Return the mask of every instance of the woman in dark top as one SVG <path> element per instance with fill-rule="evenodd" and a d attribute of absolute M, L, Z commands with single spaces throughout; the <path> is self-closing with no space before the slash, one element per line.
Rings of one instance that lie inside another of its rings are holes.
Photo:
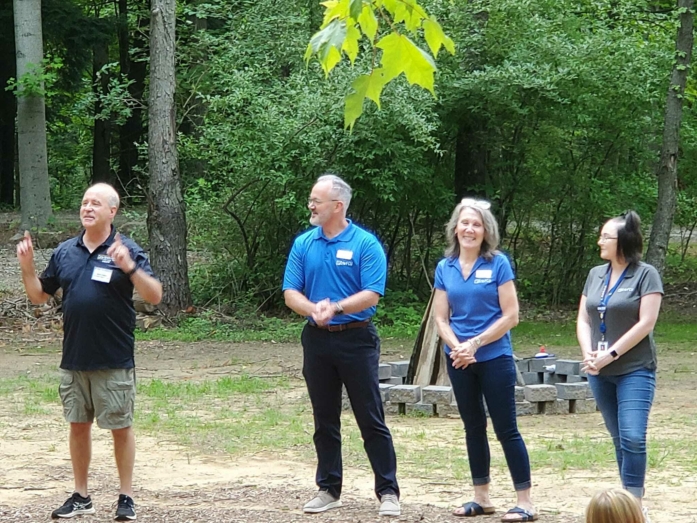
<path fill-rule="evenodd" d="M 583 355 L 585 371 L 608 430 L 613 439 L 622 485 L 642 503 L 647 456 L 646 449 L 646 436 L 649 412 L 653 401 L 656 379 L 656 349 L 653 337 L 653 331 L 661 304 L 663 289 L 660 277 L 655 268 L 640 261 L 643 244 L 639 217 L 636 212 L 630 211 L 623 215 L 612 219 L 603 226 L 598 242 L 601 258 L 607 262 L 592 269 L 588 276 L 580 302 L 577 323 L 577 336 Z"/>

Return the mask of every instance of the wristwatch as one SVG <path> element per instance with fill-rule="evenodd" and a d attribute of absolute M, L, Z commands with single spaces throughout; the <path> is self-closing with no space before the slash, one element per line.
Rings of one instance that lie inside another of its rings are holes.
<path fill-rule="evenodd" d="M 344 310 L 341 304 L 338 301 L 334 303 L 334 307 L 335 315 L 338 315 L 343 314 Z"/>
<path fill-rule="evenodd" d="M 138 269 L 137 263 L 136 265 L 135 263 L 133 269 L 127 272 L 126 271 L 126 276 L 130 278 Z"/>
<path fill-rule="evenodd" d="M 479 336 L 477 336 L 469 340 L 476 348 L 479 348 L 481 346 L 482 342 L 481 337 Z"/>
<path fill-rule="evenodd" d="M 618 360 L 619 358 L 619 354 L 615 351 L 617 350 L 611 350 L 609 354 L 612 356 L 613 360 Z"/>

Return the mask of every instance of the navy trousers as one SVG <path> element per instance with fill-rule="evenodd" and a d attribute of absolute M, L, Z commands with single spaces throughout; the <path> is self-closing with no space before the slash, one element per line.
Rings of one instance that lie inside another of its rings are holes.
<path fill-rule="evenodd" d="M 304 329 L 301 338 L 304 356 L 303 371 L 312 405 L 315 426 L 314 441 L 318 459 L 316 482 L 320 489 L 327 489 L 334 498 L 340 497 L 342 488 L 341 418 L 342 384 L 345 385 L 354 414 L 364 442 L 364 446 L 375 476 L 375 492 L 378 498 L 387 493 L 393 493 L 399 496 L 399 489 L 396 477 L 396 458 L 391 434 L 386 425 L 379 389 L 378 370 L 380 350 L 380 341 L 375 327 L 372 323 L 365 327 L 336 332 L 332 332 L 307 324 Z"/>

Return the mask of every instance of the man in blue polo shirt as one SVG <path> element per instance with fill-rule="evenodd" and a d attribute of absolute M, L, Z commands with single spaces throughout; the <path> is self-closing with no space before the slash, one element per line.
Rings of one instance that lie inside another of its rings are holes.
<path fill-rule="evenodd" d="M 120 480 L 120 492 L 115 519 L 119 521 L 135 520 L 136 516 L 132 494 L 132 480 L 135 455 L 135 439 L 132 427 L 135 394 L 134 347 L 135 312 L 132 299 L 134 287 L 145 301 L 156 304 L 162 299 L 162 285 L 155 278 L 145 253 L 135 242 L 118 234 L 112 224 L 119 205 L 118 193 L 109 185 L 100 183 L 90 187 L 84 195 L 80 210 L 80 218 L 84 231 L 78 236 L 64 242 L 55 249 L 47 267 L 40 277 L 35 272 L 32 240 L 28 232 L 16 248 L 27 296 L 35 304 L 45 303 L 59 288 L 63 289 L 64 338 L 62 359 L 60 364 L 61 382 L 59 389 L 66 421 L 70 423 L 69 446 L 74 475 L 75 493 L 51 514 L 53 518 L 67 518 L 95 512 L 88 490 L 88 470 L 91 458 L 91 427 L 95 416 L 99 427 L 112 431 L 116 462 Z"/>
<path fill-rule="evenodd" d="M 318 458 L 316 477 L 319 493 L 302 508 L 307 513 L 317 513 L 341 506 L 342 462 L 340 426 L 342 383 L 346 388 L 375 477 L 375 493 L 381 502 L 379 513 L 385 516 L 400 516 L 399 491 L 396 476 L 396 458 L 391 435 L 386 425 L 379 390 L 378 372 L 380 343 L 376 328 L 370 320 L 375 313 L 377 304 L 385 289 L 387 267 L 385 254 L 377 238 L 354 224 L 346 216 L 352 193 L 350 186 L 336 175 L 325 175 L 317 179 L 307 204 L 311 212 L 310 223 L 316 227 L 296 238 L 290 253 L 285 272 L 283 288 L 286 305 L 309 320 L 301 336 L 304 354 L 303 371 L 312 405 L 315 425 L 314 442 Z"/>

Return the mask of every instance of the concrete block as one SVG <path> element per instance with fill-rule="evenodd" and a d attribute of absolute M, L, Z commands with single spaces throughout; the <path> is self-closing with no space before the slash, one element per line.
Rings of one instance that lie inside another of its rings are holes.
<path fill-rule="evenodd" d="M 567 375 L 567 383 L 587 383 L 587 378 L 583 377 L 579 375 Z"/>
<path fill-rule="evenodd" d="M 390 401 L 400 403 L 417 403 L 421 401 L 421 387 L 417 385 L 395 385 L 390 391 Z"/>
<path fill-rule="evenodd" d="M 434 404 L 428 403 L 419 402 L 417 403 L 409 403 L 405 404 L 405 412 L 407 415 L 412 414 L 424 416 L 429 417 L 434 416 L 436 412 Z"/>
<path fill-rule="evenodd" d="M 452 388 L 448 386 L 427 386 L 422 388 L 422 402 L 424 403 L 439 404 L 437 405 L 444 404 L 449 405 L 452 401 Z"/>
<path fill-rule="evenodd" d="M 522 372 L 523 382 L 527 385 L 542 384 L 543 374 L 535 372 Z"/>
<path fill-rule="evenodd" d="M 403 361 L 387 362 L 392 367 L 391 372 L 391 377 L 398 377 L 403 378 L 407 376 L 409 365 L 409 360 L 401 360 Z"/>
<path fill-rule="evenodd" d="M 392 369 L 391 365 L 387 364 L 381 364 L 383 363 L 379 364 L 378 372 L 378 376 L 379 380 L 384 380 L 388 379 L 392 377 Z"/>
<path fill-rule="evenodd" d="M 587 395 L 587 390 L 590 386 L 586 383 L 559 383 L 555 385 L 557 389 L 557 396 L 559 399 L 570 400 L 586 399 Z"/>
<path fill-rule="evenodd" d="M 554 385 L 565 382 L 567 376 L 562 376 L 555 373 L 543 373 L 543 384 Z"/>
<path fill-rule="evenodd" d="M 532 402 L 543 402 L 556 400 L 557 396 L 557 390 L 555 386 L 541 384 L 543 385 L 528 385 L 524 387 L 525 400 Z"/>
<path fill-rule="evenodd" d="M 536 358 L 529 360 L 529 368 L 530 372 L 546 372 L 546 367 L 553 365 L 557 362 L 555 357 L 548 357 L 546 358 Z"/>
<path fill-rule="evenodd" d="M 436 412 L 437 416 L 443 418 L 459 418 L 460 416 L 458 408 L 456 403 L 452 403 L 448 405 L 440 404 L 435 404 Z"/>
<path fill-rule="evenodd" d="M 581 363 L 581 361 L 573 360 L 557 360 L 555 372 L 561 375 L 579 375 Z"/>
<path fill-rule="evenodd" d="M 521 359 L 515 362 L 520 372 L 529 372 L 529 359 Z"/>
<path fill-rule="evenodd" d="M 394 385 L 381 383 L 380 382 L 379 387 L 381 397 L 381 401 L 384 403 L 388 401 L 389 401 L 389 390 L 394 387 Z"/>
<path fill-rule="evenodd" d="M 537 413 L 537 404 L 528 401 L 522 400 L 524 401 L 516 401 L 516 416 L 532 415 Z"/>
<path fill-rule="evenodd" d="M 515 386 L 515 401 L 518 402 L 523 401 L 525 400 L 524 387 L 519 386 Z"/>
<path fill-rule="evenodd" d="M 392 385 L 402 385 L 404 382 L 404 378 L 400 377 L 390 377 L 392 378 L 381 380 L 380 379 L 380 383 L 382 383 Z"/>
<path fill-rule="evenodd" d="M 398 403 L 387 402 L 384 406 L 384 411 L 386 415 L 398 415 L 400 414 L 400 410 L 399 405 Z"/>
<path fill-rule="evenodd" d="M 556 400 L 543 403 L 544 407 L 543 406 L 544 411 L 543 414 L 547 415 L 551 415 L 568 414 L 570 411 L 570 401 L 562 399 L 556 399 Z"/>
<path fill-rule="evenodd" d="M 577 400 L 570 400 L 570 412 L 577 414 L 584 414 L 596 412 L 597 408 L 596 403 L 594 399 L 581 399 Z"/>

